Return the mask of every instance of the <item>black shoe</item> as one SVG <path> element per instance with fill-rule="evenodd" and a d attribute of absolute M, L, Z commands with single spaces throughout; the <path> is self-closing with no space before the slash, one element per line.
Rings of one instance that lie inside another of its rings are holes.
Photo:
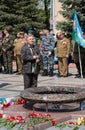
<path fill-rule="evenodd" d="M 13 72 L 11 71 L 9 71 L 9 74 L 13 74 Z"/>
<path fill-rule="evenodd" d="M 43 76 L 48 76 L 48 71 L 46 70 L 45 69 L 42 75 Z"/>
<path fill-rule="evenodd" d="M 9 74 L 9 71 L 7 70 L 2 73 L 4 74 Z"/>
<path fill-rule="evenodd" d="M 17 69 L 16 71 L 13 71 L 13 73 L 18 73 Z"/>
<path fill-rule="evenodd" d="M 49 72 L 49 76 L 52 77 L 53 75 L 53 70 L 52 68 Z"/>
<path fill-rule="evenodd" d="M 78 74 L 74 77 L 76 78 L 80 78 L 82 77 Z"/>
<path fill-rule="evenodd" d="M 0 68 L 0 74 L 2 72 L 2 68 Z"/>

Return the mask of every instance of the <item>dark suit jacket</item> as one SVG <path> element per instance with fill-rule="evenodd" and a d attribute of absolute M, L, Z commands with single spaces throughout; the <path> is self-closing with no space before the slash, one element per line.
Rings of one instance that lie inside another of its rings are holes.
<path fill-rule="evenodd" d="M 23 73 L 34 73 L 38 74 L 39 72 L 39 70 L 40 66 L 39 68 L 40 64 L 35 62 L 37 61 L 34 59 L 33 58 L 34 55 L 38 55 L 38 56 L 40 60 L 40 52 L 39 48 L 35 45 L 30 46 L 27 44 L 23 46 L 21 50 L 21 54 L 23 62 Z"/>

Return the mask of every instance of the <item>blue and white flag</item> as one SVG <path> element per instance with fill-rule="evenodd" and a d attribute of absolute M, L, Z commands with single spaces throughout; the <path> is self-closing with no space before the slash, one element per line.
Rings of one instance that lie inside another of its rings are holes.
<path fill-rule="evenodd" d="M 84 48 L 85 48 L 85 39 L 83 38 L 83 34 L 80 26 L 78 20 L 77 15 L 75 10 L 74 15 L 74 21 L 73 30 L 72 37 L 73 41 L 77 42 L 78 44 Z"/>

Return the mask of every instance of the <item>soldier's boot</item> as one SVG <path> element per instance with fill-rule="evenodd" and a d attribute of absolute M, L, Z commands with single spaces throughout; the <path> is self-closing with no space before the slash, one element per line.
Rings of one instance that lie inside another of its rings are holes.
<path fill-rule="evenodd" d="M 42 76 L 48 76 L 48 72 L 46 68 L 43 72 Z"/>
<path fill-rule="evenodd" d="M 8 69 L 4 67 L 4 71 L 3 74 L 8 74 L 9 70 Z"/>
<path fill-rule="evenodd" d="M 49 76 L 53 76 L 53 69 L 50 69 L 49 74 Z"/>
<path fill-rule="evenodd" d="M 11 71 L 9 71 L 9 74 L 13 74 L 13 72 Z"/>

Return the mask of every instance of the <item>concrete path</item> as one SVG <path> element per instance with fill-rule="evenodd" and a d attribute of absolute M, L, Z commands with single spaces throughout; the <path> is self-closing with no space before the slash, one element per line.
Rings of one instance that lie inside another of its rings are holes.
<path fill-rule="evenodd" d="M 69 70 L 69 74 L 71 74 L 67 77 L 65 78 L 61 77 L 63 78 L 58 78 L 57 76 L 58 72 L 57 67 L 55 67 L 56 69 L 54 71 L 54 76 L 52 77 L 47 76 L 43 76 L 39 75 L 38 82 L 38 87 L 47 86 L 45 87 L 52 86 L 63 86 L 61 85 L 70 87 L 72 86 L 81 87 L 85 87 L 85 78 L 81 79 L 82 78 L 75 78 L 75 74 L 77 74 L 77 71 L 75 67 L 72 67 L 75 65 L 70 65 Z M 23 79 L 23 75 L 16 75 L 16 73 L 9 75 L 11 74 L 4 74 L 0 73 L 0 97 L 7 97 L 18 96 L 20 93 L 24 88 Z"/>

